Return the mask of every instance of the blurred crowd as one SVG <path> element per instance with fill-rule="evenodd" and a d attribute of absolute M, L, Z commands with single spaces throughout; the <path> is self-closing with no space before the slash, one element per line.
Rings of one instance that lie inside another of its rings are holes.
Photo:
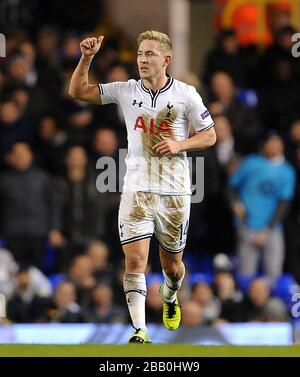
<path fill-rule="evenodd" d="M 100 1 L 94 0 L 90 9 L 78 1 L 72 1 L 72 11 L 66 11 L 59 1 L 43 1 L 43 8 L 35 1 L 28 1 L 27 8 L 14 8 L 13 1 L 5 10 L 10 21 L 10 28 L 0 24 L 6 35 L 6 58 L 0 59 L 0 238 L 0 291 L 8 297 L 8 320 L 19 323 L 30 322 L 129 322 L 122 287 L 123 257 L 118 238 L 117 217 L 120 193 L 97 192 L 96 183 L 100 170 L 95 168 L 97 160 L 104 156 L 110 156 L 119 167 L 119 148 L 126 148 L 126 130 L 122 114 L 116 105 L 93 106 L 71 99 L 68 95 L 69 81 L 80 57 L 79 42 L 88 35 L 105 35 L 104 47 L 92 62 L 90 82 L 126 81 L 130 78 L 138 78 L 135 63 L 135 44 L 107 15 Z M 183 325 L 192 326 L 224 322 L 259 321 L 290 321 L 291 294 L 297 289 L 300 282 L 300 61 L 291 55 L 293 28 L 287 24 L 274 31 L 274 43 L 262 50 L 254 46 L 240 47 L 234 30 L 221 30 L 213 49 L 208 55 L 201 74 L 188 72 L 179 79 L 196 86 L 213 116 L 218 140 L 216 146 L 206 151 L 190 153 L 191 158 L 205 157 L 204 202 L 192 205 L 189 234 L 185 257 L 189 273 L 180 295 L 183 306 Z M 161 282 L 156 241 L 152 240 L 148 277 L 147 313 L 149 322 L 161 322 L 161 302 L 158 289 Z M 220 253 L 227 263 L 217 263 Z"/>

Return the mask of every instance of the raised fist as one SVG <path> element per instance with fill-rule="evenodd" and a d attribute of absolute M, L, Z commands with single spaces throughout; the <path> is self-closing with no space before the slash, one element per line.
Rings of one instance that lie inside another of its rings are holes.
<path fill-rule="evenodd" d="M 94 37 L 84 39 L 80 44 L 80 47 L 82 55 L 87 57 L 95 55 L 99 50 L 101 46 L 104 36 L 99 36 L 98 39 Z"/>

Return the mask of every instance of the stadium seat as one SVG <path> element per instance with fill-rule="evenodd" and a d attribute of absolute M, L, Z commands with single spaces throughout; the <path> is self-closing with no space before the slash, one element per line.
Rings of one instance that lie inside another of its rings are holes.
<path fill-rule="evenodd" d="M 292 298 L 293 294 L 297 292 L 300 292 L 300 288 L 296 281 L 292 275 L 288 273 L 286 273 L 278 277 L 272 287 L 271 291 L 273 296 L 276 296 L 280 298 L 284 301 L 288 308 L 289 308 L 293 305 Z"/>
<path fill-rule="evenodd" d="M 48 278 L 50 281 L 52 288 L 52 289 L 53 294 L 58 284 L 64 280 L 65 280 L 65 275 L 61 273 L 56 273 L 58 274 L 53 274 L 49 276 L 48 277 Z"/>
<path fill-rule="evenodd" d="M 235 276 L 235 281 L 237 282 L 238 286 L 242 292 L 242 293 L 246 294 L 252 282 L 256 277 L 256 275 L 245 275 L 238 273 Z"/>
<path fill-rule="evenodd" d="M 212 284 L 213 280 L 213 274 L 211 273 L 207 273 L 203 272 L 205 273 L 191 273 L 189 277 L 189 283 L 191 286 L 197 283 L 203 282 L 209 284 L 209 285 Z"/>
<path fill-rule="evenodd" d="M 151 285 L 154 281 L 155 282 L 163 283 L 163 277 L 162 273 L 150 273 L 146 275 L 146 281 L 147 285 Z"/>
<path fill-rule="evenodd" d="M 42 265 L 42 270 L 47 274 L 51 272 L 53 272 L 54 267 L 55 269 L 57 254 L 56 256 L 56 251 L 48 242 L 45 248 L 43 260 Z"/>
<path fill-rule="evenodd" d="M 237 97 L 238 101 L 245 104 L 250 107 L 256 107 L 258 102 L 258 97 L 256 91 L 255 91 L 251 89 L 241 89 L 238 93 Z"/>

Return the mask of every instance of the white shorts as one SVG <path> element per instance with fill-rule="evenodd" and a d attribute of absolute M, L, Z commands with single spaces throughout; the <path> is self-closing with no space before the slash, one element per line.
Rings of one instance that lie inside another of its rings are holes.
<path fill-rule="evenodd" d="M 166 251 L 173 252 L 181 252 L 185 248 L 189 222 L 191 195 L 164 195 L 148 192 L 129 192 L 127 191 L 122 193 L 119 211 L 119 234 L 122 245 L 147 238 L 151 238 L 154 233 L 160 244 Z"/>

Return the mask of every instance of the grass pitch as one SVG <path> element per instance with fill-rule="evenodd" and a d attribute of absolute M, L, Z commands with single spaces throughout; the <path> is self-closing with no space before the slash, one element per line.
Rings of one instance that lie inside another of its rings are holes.
<path fill-rule="evenodd" d="M 194 345 L 182 344 L 171 344 L 155 345 L 151 344 L 141 345 L 130 344 L 126 345 L 113 345 L 93 344 L 71 345 L 60 345 L 2 344 L 0 347 L 0 357 L 94 357 L 182 357 L 300 357 L 300 345 L 284 346 L 233 346 L 229 345 L 215 346 Z"/>

